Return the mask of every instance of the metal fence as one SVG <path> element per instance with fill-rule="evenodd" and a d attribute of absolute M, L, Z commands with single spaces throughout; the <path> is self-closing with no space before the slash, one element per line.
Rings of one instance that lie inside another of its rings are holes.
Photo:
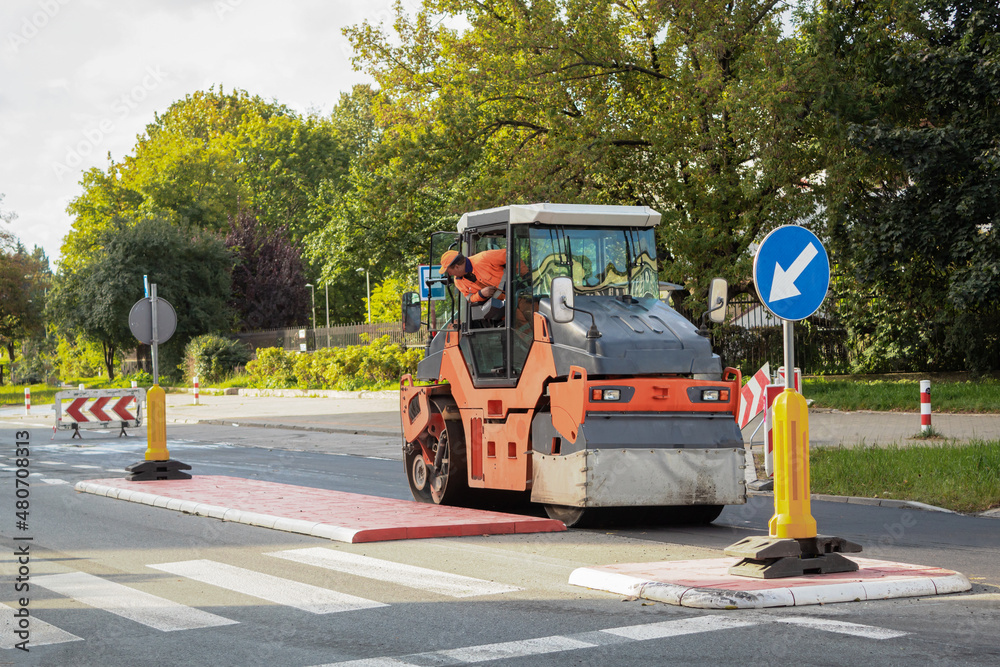
<path fill-rule="evenodd" d="M 753 294 L 743 294 L 729 301 L 727 322 L 712 326 L 713 347 L 722 357 L 724 365 L 739 368 L 744 374 L 756 372 L 766 361 L 775 367 L 783 363 L 783 330 L 781 321 L 768 311 Z M 831 298 L 812 316 L 795 324 L 795 365 L 807 374 L 824 373 L 850 373 L 853 351 L 848 342 L 848 333 L 837 314 L 839 303 Z"/>
<path fill-rule="evenodd" d="M 359 323 L 317 328 L 282 328 L 239 333 L 232 335 L 238 340 L 244 343 L 254 351 L 260 348 L 278 347 L 291 351 L 309 351 L 329 347 L 343 347 L 365 344 L 388 335 L 391 342 L 408 346 L 423 346 L 426 341 L 426 334 L 404 334 L 400 322 L 386 322 L 384 323 Z"/>
<path fill-rule="evenodd" d="M 744 374 L 754 372 L 766 362 L 779 366 L 783 356 L 783 334 L 780 322 L 763 307 L 754 295 L 743 294 L 730 301 L 727 323 L 712 326 L 713 347 L 720 355 L 725 365 L 739 368 Z M 255 351 L 260 348 L 279 347 L 289 351 L 310 351 L 326 347 L 342 347 L 362 344 L 388 335 L 391 342 L 412 347 L 423 347 L 426 343 L 426 331 L 405 335 L 399 322 L 359 323 L 317 328 L 284 328 L 238 333 L 233 336 Z M 851 362 L 846 329 L 838 324 L 833 309 L 824 307 L 815 315 L 795 325 L 796 365 L 806 373 L 828 373 L 847 372 Z"/>

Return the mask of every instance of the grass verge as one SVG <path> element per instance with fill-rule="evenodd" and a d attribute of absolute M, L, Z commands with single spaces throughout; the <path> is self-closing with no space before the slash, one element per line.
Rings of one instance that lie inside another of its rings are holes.
<path fill-rule="evenodd" d="M 851 380 L 816 378 L 804 378 L 802 391 L 805 397 L 814 401 L 813 407 L 831 408 L 846 411 L 863 410 L 920 412 L 919 380 Z M 931 382 L 931 404 L 934 412 L 977 413 L 989 413 L 1000 412 L 1000 381 L 992 378 L 977 381 L 955 382 Z"/>
<path fill-rule="evenodd" d="M 841 448 L 815 448 L 810 453 L 810 488 L 812 493 L 917 501 L 961 512 L 977 512 L 1000 506 L 1000 441 L 973 440 L 966 444 Z"/>

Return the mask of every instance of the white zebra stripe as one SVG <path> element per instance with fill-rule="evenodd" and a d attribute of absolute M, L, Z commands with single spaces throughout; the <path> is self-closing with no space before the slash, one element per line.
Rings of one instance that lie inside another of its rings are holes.
<path fill-rule="evenodd" d="M 76 641 L 82 641 L 82 638 L 65 631 L 37 618 L 32 611 L 30 612 L 29 639 L 26 647 L 30 649 L 39 646 Z M 16 619 L 14 615 L 18 609 L 5 605 L 0 605 L 0 649 L 13 649 L 17 643 L 25 641 L 13 633 L 21 628 L 15 628 Z"/>
<path fill-rule="evenodd" d="M 382 607 L 388 605 L 362 598 L 210 560 L 204 559 L 153 565 L 149 567 L 282 605 L 294 607 L 315 614 L 323 614 Z"/>
<path fill-rule="evenodd" d="M 450 573 L 319 547 L 269 553 L 266 555 L 332 570 L 459 598 L 504 593 L 524 590 L 518 587 Z"/>
<path fill-rule="evenodd" d="M 72 598 L 86 605 L 109 612 L 152 628 L 166 632 L 236 624 L 236 622 L 195 608 L 184 605 L 86 573 L 76 572 L 72 573 L 34 577 L 33 583 L 61 595 Z"/>

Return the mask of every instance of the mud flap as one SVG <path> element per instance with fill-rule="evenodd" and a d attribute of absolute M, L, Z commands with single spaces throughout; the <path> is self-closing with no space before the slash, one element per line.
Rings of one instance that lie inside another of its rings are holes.
<path fill-rule="evenodd" d="M 587 374 L 585 369 L 571 365 L 568 380 L 560 383 L 554 383 L 549 386 L 549 392 L 551 400 L 551 417 L 554 428 L 569 442 L 575 442 L 579 432 L 580 425 L 584 423 L 585 413 Z"/>
<path fill-rule="evenodd" d="M 401 419 L 403 435 L 406 442 L 415 442 L 428 426 L 431 419 L 431 412 L 426 387 L 414 387 L 411 374 L 407 374 L 402 377 L 400 385 Z"/>

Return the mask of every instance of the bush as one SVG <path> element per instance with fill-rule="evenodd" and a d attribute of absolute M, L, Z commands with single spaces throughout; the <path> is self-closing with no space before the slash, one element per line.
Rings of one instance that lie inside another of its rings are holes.
<path fill-rule="evenodd" d="M 391 343 L 387 335 L 368 344 L 338 348 L 325 348 L 309 354 L 289 353 L 280 348 L 258 349 L 258 358 L 246 367 L 250 377 L 250 386 L 256 388 L 284 388 L 296 386 L 302 389 L 369 390 L 396 385 L 403 374 L 416 372 L 417 363 L 424 357 L 421 349 L 408 350 L 404 346 Z"/>
<path fill-rule="evenodd" d="M 249 378 L 249 387 L 261 389 L 276 389 L 289 388 L 295 384 L 294 363 L 294 354 L 285 352 L 282 348 L 262 348 L 257 350 L 257 359 L 249 362 L 246 367 Z"/>
<path fill-rule="evenodd" d="M 197 376 L 204 382 L 217 382 L 233 374 L 237 367 L 246 365 L 250 358 L 250 352 L 243 343 L 213 334 L 207 334 L 192 339 L 188 344 L 185 350 L 189 372 Z"/>

